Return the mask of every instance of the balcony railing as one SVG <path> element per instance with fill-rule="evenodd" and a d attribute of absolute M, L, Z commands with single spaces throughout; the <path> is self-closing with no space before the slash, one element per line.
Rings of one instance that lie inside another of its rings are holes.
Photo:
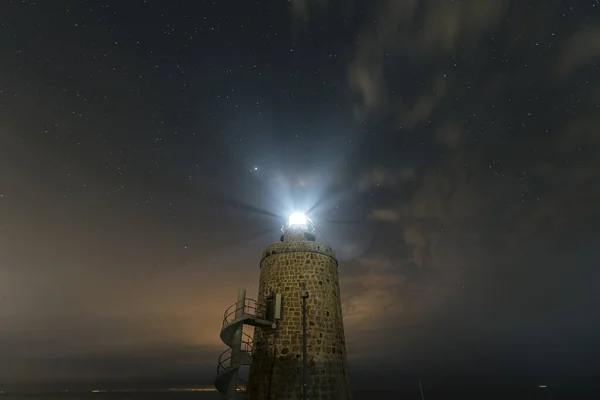
<path fill-rule="evenodd" d="M 239 302 L 234 304 L 227 309 L 224 314 L 223 325 L 227 324 L 234 320 L 236 315 L 239 310 L 243 310 L 243 314 L 247 314 L 254 315 L 258 317 L 264 318 L 266 312 L 266 308 L 264 305 L 257 303 L 257 301 L 253 299 L 246 298 L 243 302 Z"/>

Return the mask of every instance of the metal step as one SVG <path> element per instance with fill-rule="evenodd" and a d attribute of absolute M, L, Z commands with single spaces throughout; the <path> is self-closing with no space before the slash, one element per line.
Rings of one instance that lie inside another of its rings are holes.
<path fill-rule="evenodd" d="M 234 343 L 234 337 L 237 330 L 240 324 L 244 325 L 248 325 L 258 327 L 269 327 L 276 328 L 273 322 L 264 319 L 251 314 L 245 314 L 240 317 L 233 320 L 224 325 L 221 330 L 220 335 L 221 340 L 229 347 L 233 347 Z"/>

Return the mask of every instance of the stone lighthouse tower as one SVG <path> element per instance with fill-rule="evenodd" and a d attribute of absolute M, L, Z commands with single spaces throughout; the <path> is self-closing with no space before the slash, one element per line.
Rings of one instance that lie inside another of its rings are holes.
<path fill-rule="evenodd" d="M 256 327 L 254 337 L 247 395 L 247 400 L 282 400 L 303 399 L 303 390 L 309 400 L 347 400 L 351 398 L 347 375 L 347 363 L 338 274 L 338 263 L 329 244 L 316 241 L 311 221 L 301 214 L 295 214 L 290 219 L 289 226 L 283 230 L 280 242 L 271 245 L 262 253 L 258 300 L 259 304 L 272 304 L 276 295 L 280 293 L 280 318 L 275 329 Z M 306 351 L 306 364 L 302 361 Z"/>
<path fill-rule="evenodd" d="M 270 245 L 262 254 L 260 265 L 260 280 L 257 300 L 246 298 L 245 288 L 238 291 L 238 301 L 225 311 L 220 337 L 228 347 L 219 357 L 215 387 L 230 399 L 235 399 L 240 392 L 245 392 L 247 400 L 351 400 L 351 395 L 348 384 L 347 363 L 338 274 L 338 263 L 329 244 L 317 241 L 311 221 L 302 214 L 293 214 L 283 232 L 280 242 Z M 239 376 L 241 367 L 250 365 L 248 382 L 243 382 Z M 250 336 L 243 330 L 246 325 L 254 326 L 254 335 Z"/>

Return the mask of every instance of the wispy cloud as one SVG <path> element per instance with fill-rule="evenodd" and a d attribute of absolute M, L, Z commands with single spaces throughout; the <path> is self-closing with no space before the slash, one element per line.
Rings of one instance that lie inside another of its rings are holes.
<path fill-rule="evenodd" d="M 391 209 L 386 209 L 383 208 L 379 209 L 374 209 L 371 214 L 371 218 L 375 220 L 387 222 L 398 222 L 400 219 L 400 214 L 397 210 Z"/>
<path fill-rule="evenodd" d="M 600 26 L 584 27 L 576 33 L 563 44 L 557 71 L 561 77 L 567 76 L 582 67 L 595 61 L 600 61 Z"/>
<path fill-rule="evenodd" d="M 395 188 L 407 183 L 415 180 L 417 171 L 415 167 L 408 166 L 393 170 L 382 166 L 375 166 L 362 174 L 358 180 L 358 186 L 360 190 L 365 191 L 378 188 L 386 189 Z"/>
<path fill-rule="evenodd" d="M 372 247 L 373 258 L 360 259 L 360 275 L 343 280 L 349 295 L 344 305 L 349 327 L 412 324 L 442 318 L 442 309 L 476 286 L 475 281 L 495 288 L 499 284 L 489 277 L 537 269 L 536 260 L 542 256 L 534 250 L 549 245 L 558 253 L 569 246 L 569 235 L 593 241 L 593 221 L 600 218 L 600 193 L 597 189 L 600 180 L 598 100 L 599 86 L 591 77 L 597 72 L 596 60 L 600 55 L 599 25 L 571 26 L 556 6 L 537 10 L 515 1 L 477 0 L 454 1 L 432 0 L 402 0 L 374 2 L 367 9 L 361 32 L 351 50 L 353 56 L 348 62 L 348 85 L 357 97 L 357 116 L 393 121 L 388 130 L 411 139 L 420 134 L 423 141 L 433 143 L 440 157 L 418 169 L 396 157 L 365 169 L 358 181 L 359 190 L 371 194 L 376 187 L 383 193 L 380 204 L 375 200 L 369 218 L 380 222 L 382 233 Z"/>

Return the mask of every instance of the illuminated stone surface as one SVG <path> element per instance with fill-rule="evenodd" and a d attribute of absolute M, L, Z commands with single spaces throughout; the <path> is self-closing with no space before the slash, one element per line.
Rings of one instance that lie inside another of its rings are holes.
<path fill-rule="evenodd" d="M 282 313 L 276 330 L 255 328 L 253 358 L 247 390 L 247 399 L 258 400 L 283 400 L 302 399 L 302 309 L 301 284 L 305 280 L 309 296 L 307 303 L 307 376 L 308 398 L 312 400 L 346 400 L 351 398 L 347 379 L 347 362 L 341 306 L 337 263 L 329 244 L 302 240 L 302 233 L 289 228 L 282 242 L 271 245 L 264 251 L 262 259 L 258 302 L 264 305 L 271 294 L 282 293 Z"/>

